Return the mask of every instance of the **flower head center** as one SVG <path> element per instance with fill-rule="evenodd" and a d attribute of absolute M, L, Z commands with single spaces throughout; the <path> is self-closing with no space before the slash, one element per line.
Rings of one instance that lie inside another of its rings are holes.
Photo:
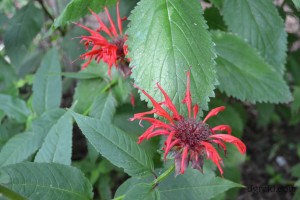
<path fill-rule="evenodd" d="M 123 47 L 125 42 L 125 38 L 123 36 L 119 36 L 121 37 L 114 38 L 112 42 L 115 46 L 116 44 L 117 50 L 117 52 L 116 52 L 119 57 L 124 57 L 125 55 L 124 49 Z"/>
<path fill-rule="evenodd" d="M 180 140 L 181 144 L 186 145 L 188 145 L 191 149 L 195 149 L 200 146 L 199 142 L 203 141 L 208 140 L 209 136 L 212 135 L 211 129 L 210 128 L 207 124 L 202 122 L 203 121 L 197 121 L 193 119 L 185 119 L 178 121 L 174 128 L 175 130 L 175 137 Z"/>

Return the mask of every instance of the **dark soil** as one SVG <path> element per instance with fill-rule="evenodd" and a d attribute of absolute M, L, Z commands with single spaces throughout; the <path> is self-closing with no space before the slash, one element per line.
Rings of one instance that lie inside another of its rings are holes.
<path fill-rule="evenodd" d="M 251 128 L 257 126 L 254 124 L 248 124 L 242 141 L 247 145 L 247 155 L 251 158 L 243 164 L 241 171 L 242 171 L 242 178 L 241 182 L 247 187 L 241 190 L 238 198 L 239 200 L 266 199 L 278 200 L 283 199 L 287 200 L 292 199 L 296 189 L 293 185 L 297 179 L 291 175 L 291 169 L 295 164 L 299 163 L 296 150 L 297 141 L 300 141 L 300 125 L 294 127 L 290 127 L 283 125 L 271 125 L 266 128 Z"/>

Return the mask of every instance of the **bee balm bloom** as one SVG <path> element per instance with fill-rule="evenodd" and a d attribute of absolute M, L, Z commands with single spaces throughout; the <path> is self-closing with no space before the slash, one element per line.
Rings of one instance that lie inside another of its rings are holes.
<path fill-rule="evenodd" d="M 119 2 L 117 2 L 116 10 L 117 14 L 117 19 L 118 31 L 115 24 L 111 17 L 107 7 L 104 8 L 110 24 L 110 27 L 107 27 L 101 19 L 92 11 L 91 12 L 96 18 L 99 23 L 100 27 L 95 31 L 87 27 L 80 24 L 76 24 L 86 30 L 90 33 L 90 36 L 81 36 L 81 40 L 85 45 L 88 51 L 79 57 L 88 61 L 83 64 L 82 69 L 86 68 L 94 58 L 99 64 L 100 60 L 108 64 L 108 73 L 111 77 L 111 70 L 112 66 L 118 67 L 123 76 L 127 77 L 126 76 L 130 75 L 131 71 L 129 67 L 129 60 L 125 56 L 127 53 L 127 46 L 124 44 L 127 39 L 126 35 L 123 34 L 122 25 L 122 21 L 127 19 L 126 17 L 121 19 L 119 9 Z M 110 38 L 107 39 L 99 33 L 103 32 Z M 92 48 L 88 50 L 90 45 Z"/>
<path fill-rule="evenodd" d="M 169 97 L 159 84 L 157 82 L 157 86 L 163 95 L 165 100 L 162 102 L 158 102 L 151 97 L 146 91 L 140 89 L 149 99 L 152 103 L 154 108 L 150 111 L 136 114 L 129 120 L 144 120 L 150 122 L 151 126 L 139 137 L 138 143 L 140 143 L 144 140 L 149 139 L 155 136 L 162 135 L 167 136 L 164 146 L 164 160 L 171 149 L 175 154 L 175 162 L 176 174 L 183 174 L 190 162 L 192 168 L 202 171 L 204 161 L 204 157 L 213 161 L 213 162 L 218 168 L 222 176 L 223 173 L 222 166 L 222 160 L 213 144 L 215 144 L 222 147 L 225 153 L 226 151 L 226 146 L 224 142 L 233 143 L 241 154 L 245 154 L 246 150 L 245 144 L 239 139 L 231 135 L 231 127 L 227 125 L 221 125 L 211 128 L 206 122 L 209 118 L 214 116 L 226 108 L 223 106 L 212 109 L 203 120 L 198 120 L 196 119 L 199 107 L 196 103 L 192 108 L 192 102 L 190 88 L 190 71 L 187 74 L 187 84 L 186 93 L 182 103 L 187 105 L 188 115 L 187 117 L 180 115 Z M 166 123 L 154 118 L 148 117 L 146 115 L 156 114 L 164 118 L 169 122 Z M 218 131 L 226 131 L 228 134 L 219 134 Z M 166 108 L 162 108 L 163 104 Z"/>

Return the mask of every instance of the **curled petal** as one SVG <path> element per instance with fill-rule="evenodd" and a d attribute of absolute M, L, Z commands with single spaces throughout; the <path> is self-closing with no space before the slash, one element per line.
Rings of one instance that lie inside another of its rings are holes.
<path fill-rule="evenodd" d="M 213 134 L 215 135 L 211 135 L 210 138 L 219 139 L 220 139 L 226 142 L 234 144 L 238 149 L 240 153 L 245 154 L 246 150 L 246 147 L 244 143 L 239 139 L 231 135 L 223 134 Z"/>
<path fill-rule="evenodd" d="M 186 104 L 188 111 L 189 119 L 191 116 L 191 108 L 192 102 L 190 88 L 190 71 L 188 71 L 187 74 L 187 82 L 186 93 L 184 98 L 182 102 L 184 104 Z"/>
<path fill-rule="evenodd" d="M 217 126 L 213 128 L 212 127 L 212 131 L 225 131 L 229 134 L 231 135 L 232 131 L 231 127 L 227 125 L 220 125 L 218 126 Z"/>
<path fill-rule="evenodd" d="M 174 116 L 176 119 L 180 119 L 180 116 L 175 106 L 172 102 L 168 95 L 167 94 L 157 82 L 158 89 L 159 88 L 163 95 L 165 99 L 165 105 L 173 112 Z"/>
<path fill-rule="evenodd" d="M 149 99 L 152 103 L 154 107 L 155 113 L 160 116 L 164 117 L 169 120 L 169 121 L 173 123 L 174 120 L 172 118 L 168 113 L 168 112 L 163 109 L 160 104 L 161 103 L 159 103 L 152 98 L 154 97 L 152 97 L 144 90 L 135 85 L 133 86 L 135 87 L 143 92 L 143 94 L 145 94 Z"/>
<path fill-rule="evenodd" d="M 149 127 L 139 138 L 137 143 L 139 144 L 145 139 L 146 139 L 148 135 L 152 133 L 155 128 L 155 126 L 153 125 Z"/>
<path fill-rule="evenodd" d="M 168 135 L 170 132 L 166 130 L 160 129 L 158 130 L 156 130 L 149 134 L 146 139 L 148 140 L 149 139 L 152 137 L 159 135 Z"/>
<path fill-rule="evenodd" d="M 222 142 L 219 140 L 216 139 L 211 141 L 219 145 L 223 148 L 225 154 L 226 156 L 226 145 Z"/>
<path fill-rule="evenodd" d="M 100 18 L 99 16 L 90 9 L 89 8 L 90 12 L 94 15 L 92 16 L 95 16 L 97 20 L 100 25 L 100 28 L 98 29 L 102 30 L 111 37 L 112 37 L 112 33 L 110 31 Z"/>
<path fill-rule="evenodd" d="M 183 174 L 184 174 L 185 170 L 188 165 L 189 161 L 188 156 L 188 146 L 185 146 L 182 154 L 181 167 L 180 173 Z"/>
<path fill-rule="evenodd" d="M 225 106 L 220 106 L 222 107 L 218 107 L 211 110 L 207 115 L 203 121 L 204 123 L 211 117 L 216 115 L 221 111 L 225 110 Z"/>
<path fill-rule="evenodd" d="M 171 144 L 173 137 L 175 134 L 174 130 L 173 132 L 171 132 L 167 138 L 165 145 L 165 147 L 164 160 L 166 160 L 166 157 L 168 153 L 171 148 Z"/>
<path fill-rule="evenodd" d="M 180 141 L 181 140 L 178 139 L 174 140 L 174 141 L 169 144 L 171 145 L 166 146 L 164 156 L 164 160 L 166 160 L 166 157 L 169 152 L 172 148 L 173 147 L 179 143 Z"/>
<path fill-rule="evenodd" d="M 207 156 L 207 158 L 213 161 L 218 168 L 220 172 L 221 176 L 223 173 L 223 171 L 221 166 L 222 162 L 222 160 L 215 148 L 210 143 L 202 141 L 201 143 L 205 148 Z"/>

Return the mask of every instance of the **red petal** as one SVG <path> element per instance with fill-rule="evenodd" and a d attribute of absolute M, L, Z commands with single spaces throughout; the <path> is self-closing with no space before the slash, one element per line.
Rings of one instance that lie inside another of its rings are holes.
<path fill-rule="evenodd" d="M 226 145 L 222 142 L 216 139 L 211 141 L 221 146 L 223 149 L 225 153 L 226 156 Z"/>
<path fill-rule="evenodd" d="M 112 37 L 112 33 L 110 31 L 107 27 L 99 17 L 99 16 L 90 9 L 89 9 L 91 13 L 95 16 L 97 20 L 100 25 L 100 30 L 102 30 L 111 37 Z"/>
<path fill-rule="evenodd" d="M 152 133 L 155 127 L 154 125 L 153 125 L 149 127 L 139 138 L 137 143 L 140 144 L 143 140 L 147 138 L 148 135 Z"/>
<path fill-rule="evenodd" d="M 166 146 L 164 156 L 164 160 L 166 160 L 166 157 L 168 153 L 171 148 L 171 142 L 173 138 L 173 137 L 175 134 L 174 130 L 173 132 L 171 132 L 167 138 L 165 145 Z"/>
<path fill-rule="evenodd" d="M 109 20 L 111 26 L 111 30 L 112 34 L 116 37 L 118 37 L 118 34 L 114 23 L 111 17 L 107 7 L 104 8 L 107 16 Z"/>
<path fill-rule="evenodd" d="M 188 146 L 185 146 L 182 154 L 181 167 L 180 173 L 183 174 L 184 174 L 184 172 L 188 164 Z"/>
<path fill-rule="evenodd" d="M 118 0 L 116 8 L 117 16 L 118 27 L 121 35 L 123 34 L 122 31 L 122 21 L 120 17 L 119 5 L 119 1 Z"/>
<path fill-rule="evenodd" d="M 240 153 L 244 154 L 246 151 L 246 147 L 244 143 L 239 139 L 231 135 L 223 134 L 214 134 L 216 135 L 211 135 L 210 138 L 214 138 L 224 140 L 222 141 L 228 142 L 233 144 L 237 147 L 240 152 Z"/>
<path fill-rule="evenodd" d="M 175 118 L 177 119 L 181 118 L 179 116 L 179 114 L 175 106 L 172 102 L 168 95 L 167 94 L 157 82 L 158 89 L 159 88 L 163 95 L 165 99 L 165 104 L 173 113 Z"/>
<path fill-rule="evenodd" d="M 196 119 L 198 112 L 199 109 L 198 104 L 195 104 L 193 107 L 194 120 L 195 119 Z"/>
<path fill-rule="evenodd" d="M 221 167 L 222 160 L 215 148 L 210 143 L 202 141 L 201 143 L 205 148 L 207 156 L 207 158 L 213 161 L 218 168 L 220 172 L 221 176 L 223 173 L 223 171 Z"/>
<path fill-rule="evenodd" d="M 166 159 L 166 157 L 168 153 L 172 148 L 173 147 L 180 142 L 180 139 L 177 139 L 173 141 L 173 143 L 172 141 L 170 145 L 165 148 L 164 159 L 165 161 Z"/>
<path fill-rule="evenodd" d="M 144 90 L 135 85 L 133 86 L 140 90 L 149 98 L 153 105 L 155 110 L 155 113 L 160 116 L 164 117 L 170 121 L 172 124 L 174 120 L 172 118 L 168 113 L 168 112 L 165 111 L 157 101 L 156 101 Z"/>
<path fill-rule="evenodd" d="M 135 99 L 133 93 L 131 93 L 130 96 L 130 101 L 133 108 L 135 105 Z"/>
<path fill-rule="evenodd" d="M 204 123 L 211 117 L 216 115 L 221 111 L 225 110 L 225 106 L 221 106 L 216 108 L 215 108 L 210 111 L 207 115 L 203 121 Z"/>
<path fill-rule="evenodd" d="M 191 105 L 192 103 L 190 89 L 190 71 L 188 71 L 187 74 L 187 82 L 186 93 L 184 98 L 182 102 L 184 104 L 186 104 L 188 111 L 189 119 L 191 116 Z"/>
<path fill-rule="evenodd" d="M 149 139 L 152 137 L 159 135 L 168 135 L 170 132 L 168 130 L 158 129 L 160 130 L 156 130 L 149 134 L 146 139 L 148 140 Z"/>
<path fill-rule="evenodd" d="M 227 131 L 227 133 L 231 135 L 232 131 L 230 126 L 226 125 L 221 125 L 217 126 L 211 129 L 214 131 Z"/>

